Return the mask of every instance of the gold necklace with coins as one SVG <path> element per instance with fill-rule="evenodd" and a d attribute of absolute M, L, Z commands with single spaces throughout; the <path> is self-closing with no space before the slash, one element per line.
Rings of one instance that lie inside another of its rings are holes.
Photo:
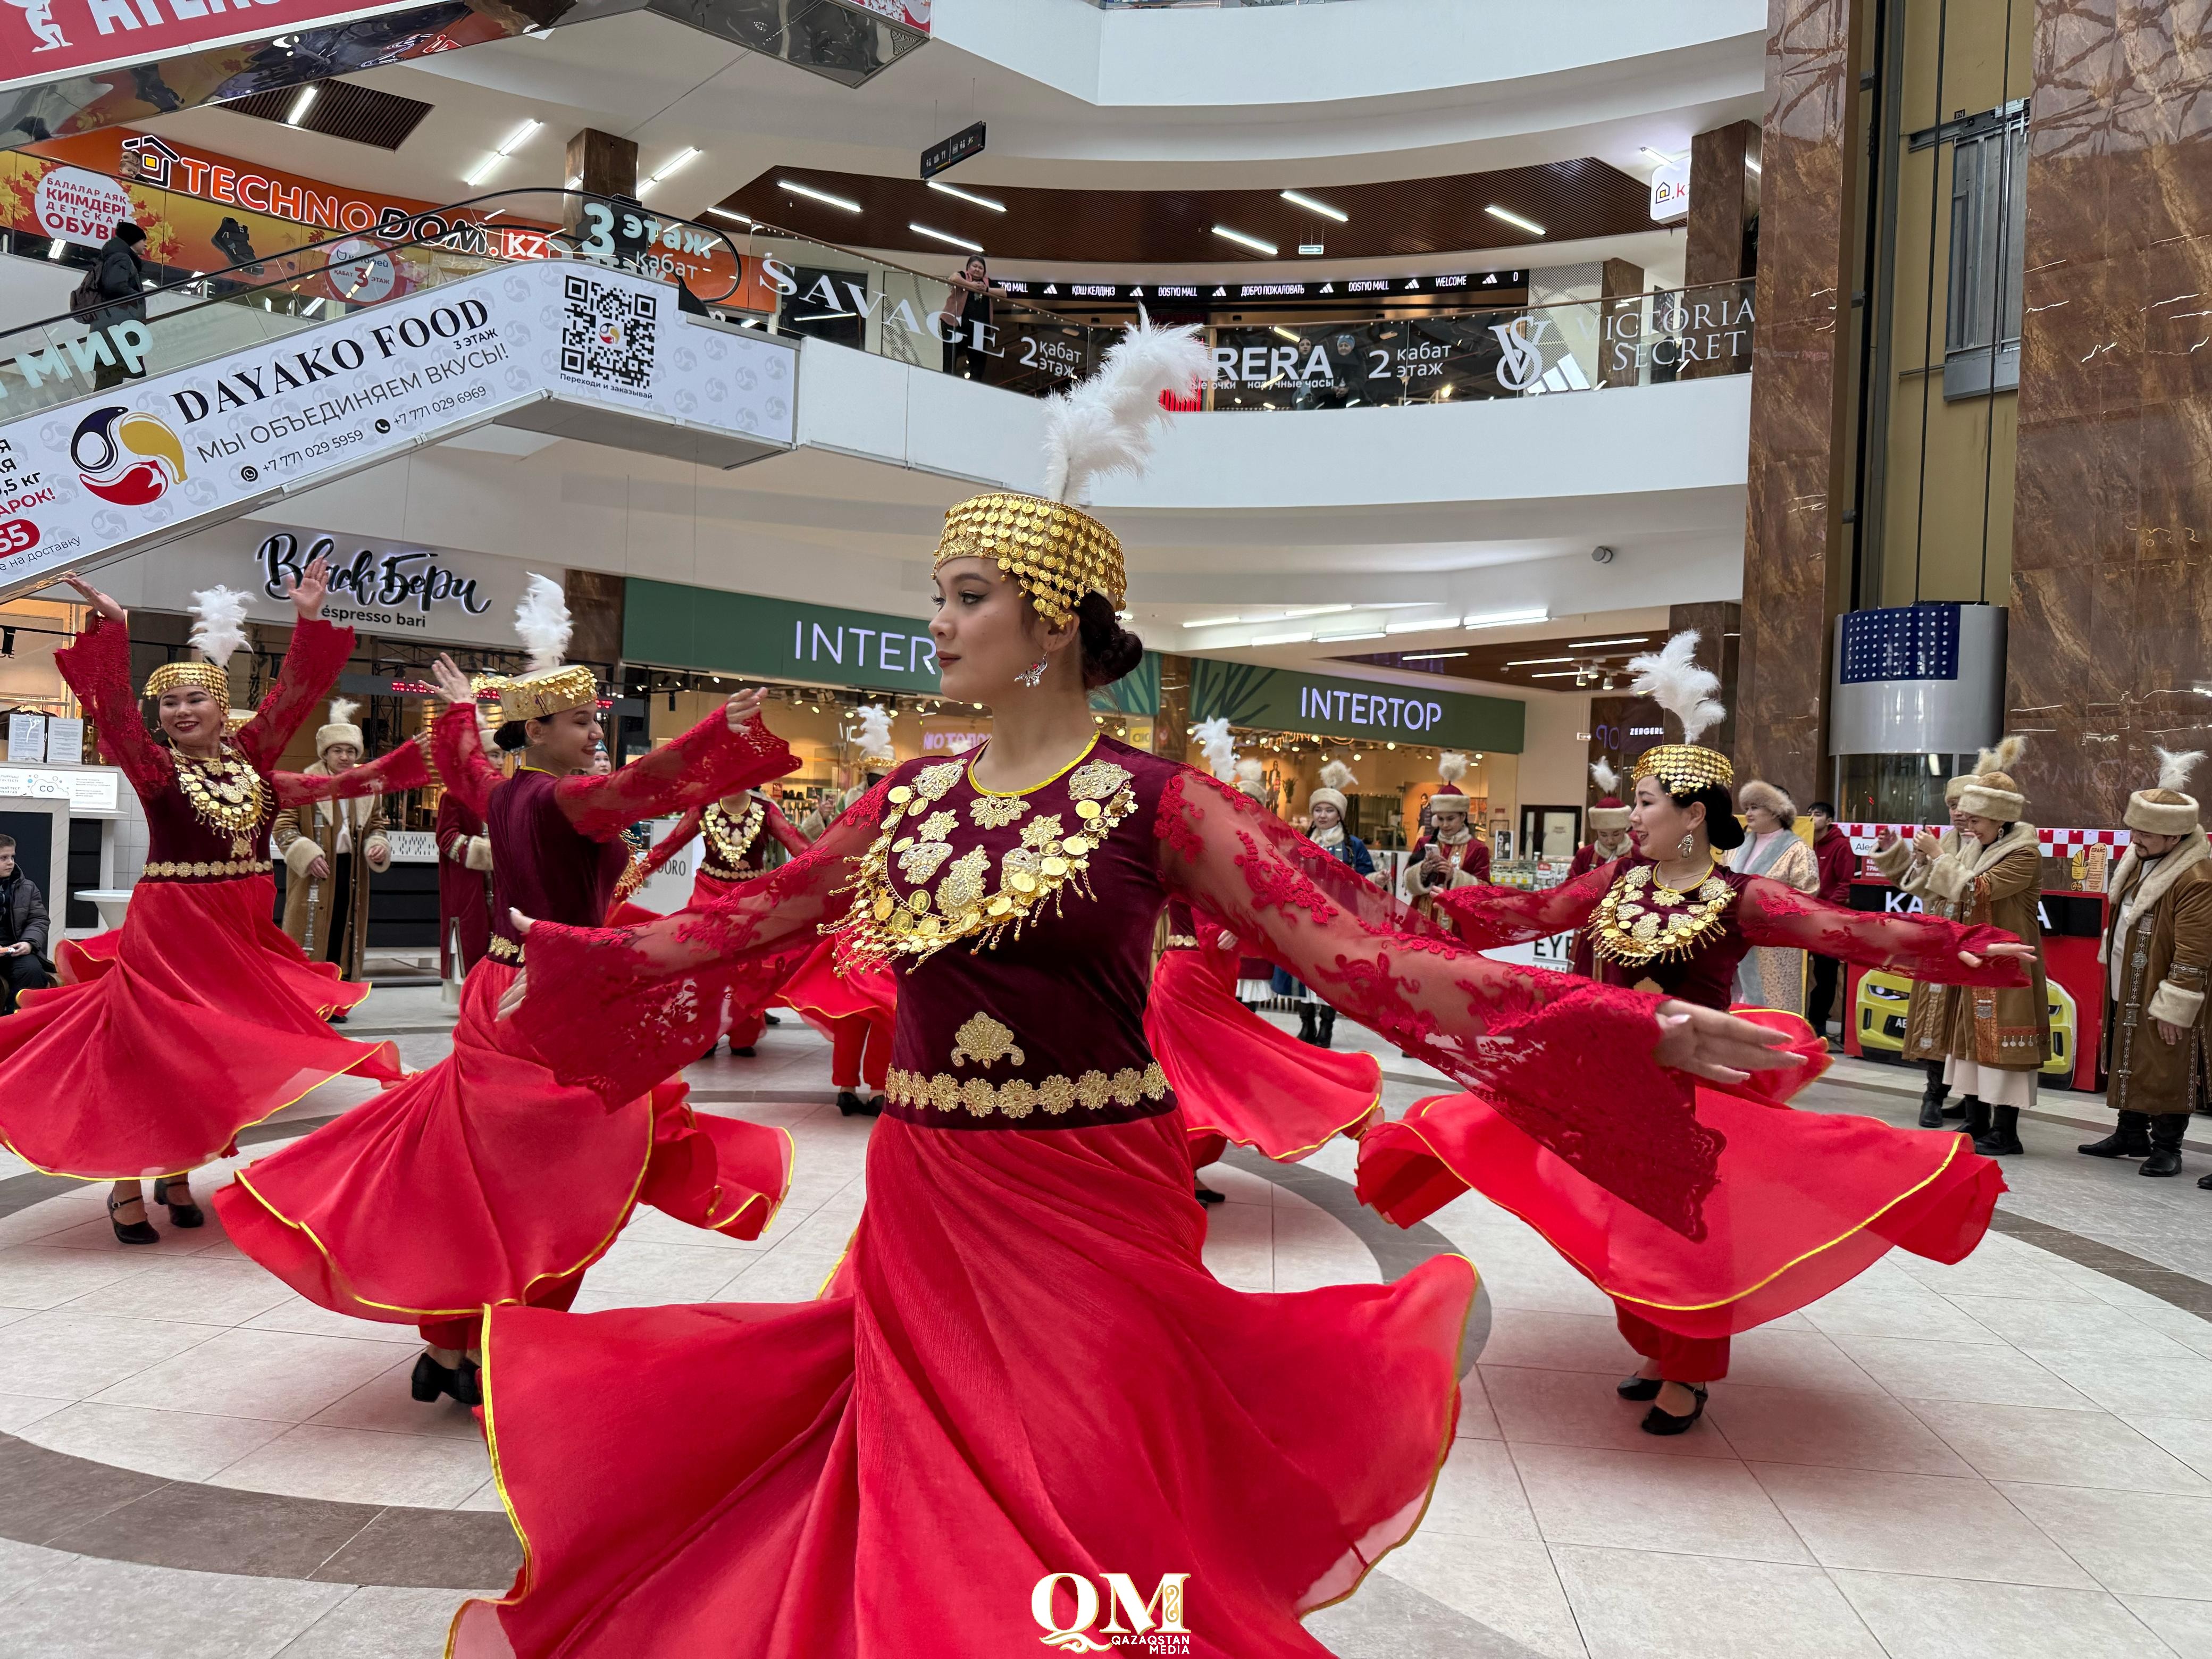
<path fill-rule="evenodd" d="M 252 855 L 252 835 L 263 817 L 267 800 L 266 785 L 243 757 L 226 747 L 212 757 L 192 756 L 180 750 L 172 750 L 177 783 L 194 816 L 212 831 L 231 836 L 231 857 L 241 860 Z"/>
<path fill-rule="evenodd" d="M 733 823 L 719 802 L 708 806 L 702 816 L 702 826 L 716 867 L 734 872 L 741 867 L 744 859 L 757 836 L 764 821 L 764 804 L 756 797 L 744 818 Z"/>
<path fill-rule="evenodd" d="M 1110 760 L 1090 759 L 1088 748 L 1066 776 L 1077 826 L 1068 834 L 1059 813 L 1031 819 L 1018 846 L 1006 850 L 994 890 L 989 885 L 989 849 L 975 846 L 956 857 L 950 840 L 959 815 L 937 805 L 966 769 L 959 760 L 933 763 L 889 791 L 880 834 L 860 860 L 848 915 L 823 931 L 847 933 L 848 955 L 863 963 L 904 956 L 919 961 L 963 939 L 989 950 L 1049 904 L 1056 915 L 1064 889 L 1093 898 L 1086 877 L 1091 855 L 1137 807 L 1131 772 Z M 1006 801 L 1032 798 L 1055 779 L 1019 795 L 978 791 L 978 800 Z M 1009 822 L 996 810 L 970 813 L 979 828 Z M 902 893 L 892 878 L 894 857 L 908 887 Z M 925 884 L 944 868 L 934 890 Z"/>
<path fill-rule="evenodd" d="M 1687 891 L 1678 890 L 1656 881 L 1655 866 L 1640 865 L 1623 874 L 1611 885 L 1587 925 L 1595 957 L 1630 967 L 1687 957 L 1723 931 L 1725 913 L 1735 890 L 1714 874 Z"/>

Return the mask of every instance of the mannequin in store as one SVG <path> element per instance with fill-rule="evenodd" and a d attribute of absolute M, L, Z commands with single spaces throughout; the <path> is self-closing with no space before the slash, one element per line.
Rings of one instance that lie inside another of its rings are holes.
<path fill-rule="evenodd" d="M 245 595 L 217 587 L 194 595 L 196 659 L 161 665 L 145 684 L 164 742 L 149 737 L 131 687 L 127 613 L 113 599 L 71 575 L 93 614 L 83 634 L 56 656 L 57 666 L 94 720 L 102 758 L 122 770 L 145 808 L 150 845 L 125 918 L 75 983 L 22 994 L 17 1012 L 0 1021 L 0 1142 L 40 1171 L 115 1182 L 107 1209 L 118 1240 L 155 1244 L 140 1178 L 155 1174 L 153 1201 L 167 1208 L 172 1227 L 197 1228 L 204 1219 L 189 1189 L 189 1171 L 225 1152 L 237 1133 L 343 1073 L 393 1082 L 402 1074 L 393 1046 L 350 1043 L 327 1028 L 326 1015 L 356 1002 L 368 988 L 343 987 L 330 965 L 313 963 L 274 926 L 275 893 L 266 852 L 269 823 L 278 805 L 344 793 L 348 779 L 283 780 L 273 763 L 337 678 L 353 646 L 353 632 L 321 621 L 328 563 L 319 557 L 287 586 L 297 617 L 277 683 L 254 714 L 232 733 L 227 660 L 245 643 Z M 389 769 L 359 783 L 373 790 Z"/>
<path fill-rule="evenodd" d="M 286 808 L 275 819 L 272 844 L 289 870 L 283 922 L 284 931 L 313 960 L 332 963 L 348 982 L 363 980 L 370 877 L 388 868 L 392 861 L 380 796 L 372 795 Z M 341 777 L 365 759 L 364 733 L 355 720 L 358 704 L 341 698 L 330 704 L 329 719 L 315 734 L 316 762 L 307 769 L 309 775 Z M 342 1010 L 331 1015 L 334 1023 L 343 1023 L 347 1015 Z"/>
<path fill-rule="evenodd" d="M 416 1400 L 477 1402 L 477 1333 L 485 1304 L 566 1305 L 641 1200 L 694 1225 L 744 1239 L 759 1236 L 788 1184 L 787 1139 L 779 1130 L 690 1111 L 676 1066 L 618 1103 L 559 1082 L 494 1012 L 525 957 L 507 912 L 517 903 L 596 923 L 627 861 L 622 833 L 633 821 L 687 810 L 792 769 L 790 751 L 755 719 L 760 694 L 737 694 L 685 735 L 605 777 L 586 775 L 601 734 L 592 672 L 562 660 L 572 629 L 559 587 L 533 575 L 517 616 L 531 670 L 499 685 L 496 744 L 520 757 L 510 778 L 484 755 L 473 685 L 442 655 L 433 670 L 447 706 L 434 731 L 439 775 L 487 822 L 495 890 L 493 941 L 465 983 L 453 1051 L 436 1066 L 246 1169 L 214 1200 L 234 1244 L 318 1305 L 367 1320 L 416 1324 L 427 1345 L 410 1380 Z M 605 1045 L 621 1031 L 599 1009 L 579 1001 L 567 1017 Z"/>
<path fill-rule="evenodd" d="M 1991 998 L 1972 997 L 1946 983 L 1916 982 L 1909 1002 L 1905 1053 L 1908 1059 L 1942 1065 L 1942 1086 L 1960 1093 L 1966 1132 L 1984 1155 L 2022 1153 L 2016 1127 L 2020 1110 L 2033 1107 L 2039 1071 L 2050 1056 L 2048 997 L 2040 957 L 2040 849 L 2035 826 L 2024 821 L 2026 801 L 2009 774 L 2026 745 L 2025 738 L 2009 737 L 1978 756 L 1975 770 L 1963 780 L 1952 813 L 1954 828 L 1937 837 L 1923 831 L 1909 842 L 1882 834 L 1870 860 L 1881 872 L 1923 900 L 1923 914 L 2009 930 L 2035 947 L 2036 958 L 2028 984 Z M 1942 1099 L 1931 1089 L 1919 1115 L 1922 1127 L 1940 1127 Z"/>
<path fill-rule="evenodd" d="M 2200 751 L 2177 753 L 2159 747 L 2157 785 L 2132 793 L 2124 817 L 2132 839 L 2111 882 L 2107 928 L 2099 948 L 2107 980 L 2102 1068 L 2108 1076 L 2107 1106 L 2118 1115 L 2113 1133 L 2076 1149 L 2089 1156 L 2141 1158 L 2140 1175 L 2165 1178 L 2182 1173 L 2181 1147 L 2191 1111 L 2208 1094 L 2208 975 L 2212 975 L 2212 847 L 2208 847 L 2197 799 L 2185 793 L 2192 769 L 2203 757 Z M 2212 1189 L 2212 1175 L 2197 1183 Z"/>
<path fill-rule="evenodd" d="M 1655 1436 L 1682 1434 L 1702 1416 L 1708 1383 L 1726 1375 L 1730 1334 L 1782 1316 L 1855 1277 L 1894 1243 L 1942 1262 L 1960 1261 L 1979 1242 L 2003 1182 L 1960 1137 L 1899 1130 L 1869 1117 L 1790 1110 L 1755 1078 L 1752 1088 L 1702 1087 L 1696 1092 L 1698 1133 L 1711 1140 L 1728 1202 L 1706 1206 L 1698 1229 L 1668 1228 L 1613 1200 L 1476 1094 L 1431 1098 L 1362 1139 L 1359 1194 L 1391 1219 L 1408 1226 L 1472 1187 L 1527 1221 L 1615 1303 L 1620 1330 L 1644 1362 L 1617 1390 L 1625 1400 L 1651 1402 L 1640 1426 Z M 1635 762 L 1631 824 L 1639 851 L 1547 892 L 1469 887 L 1443 896 L 1468 941 L 1490 949 L 1587 927 L 1604 984 L 1659 992 L 1712 1011 L 1726 1007 L 1737 965 L 1756 944 L 1821 949 L 1846 961 L 1959 983 L 2008 987 L 2024 981 L 2033 949 L 1994 927 L 1833 907 L 1770 879 L 1716 866 L 1714 851 L 1739 846 L 1744 835 L 1731 811 L 1729 760 L 1695 739 L 1724 718 L 1716 676 L 1694 665 L 1696 633 L 1632 660 L 1632 695 L 1650 697 L 1681 721 L 1685 740 L 1650 750 Z M 1750 1016 L 1789 1040 L 1814 1076 L 1828 1064 L 1825 1048 L 1799 1018 L 1761 1010 Z"/>
<path fill-rule="evenodd" d="M 1164 393 L 1188 390 L 1208 368 L 1194 331 L 1139 325 L 1073 397 L 1048 406 L 1045 495 L 988 495 L 953 507 L 936 556 L 934 639 L 946 695 L 992 708 L 992 737 L 965 758 L 902 763 L 804 856 L 701 913 L 618 933 L 520 923 L 532 954 L 515 1022 L 555 1064 L 616 1097 L 696 1049 L 723 982 L 809 949 L 823 924 L 899 972 L 896 1066 L 868 1148 L 865 1205 L 850 1246 L 818 1299 L 795 1304 L 645 1308 L 577 1316 L 507 1306 L 489 1315 L 485 1419 L 530 1566 L 506 1601 L 470 1602 L 455 1622 L 455 1655 L 1019 1651 L 1035 1644 L 1037 1581 L 1066 1562 L 1109 1564 L 1149 1589 L 1164 1572 L 1191 1575 L 1237 1652 L 1306 1652 L 1301 1615 L 1346 1595 L 1415 1523 L 1455 1430 L 1458 1348 L 1475 1280 L 1463 1259 L 1437 1256 L 1392 1283 L 1247 1297 L 1205 1271 L 1184 1121 L 1142 1025 L 1156 919 L 1176 898 L 1267 950 L 1356 1016 L 1478 1086 L 1646 1204 L 1695 1205 L 1666 1158 L 1613 1158 L 1614 1101 L 1631 1102 L 1646 1146 L 1687 1151 L 1698 1132 L 1671 1063 L 1724 1079 L 1787 1064 L 1771 1032 L 1645 996 L 1481 960 L 1406 912 L 1233 789 L 1100 732 L 1085 696 L 1137 666 L 1143 647 L 1116 619 L 1126 582 L 1113 532 L 1075 507 L 1094 471 L 1143 454 Z M 561 1012 L 573 995 L 603 1011 L 595 1040 Z M 684 1583 L 684 1595 L 639 1595 L 642 1583 Z"/>
<path fill-rule="evenodd" d="M 1491 871 L 1490 848 L 1469 827 L 1470 799 L 1457 787 L 1470 766 L 1467 755 L 1448 750 L 1439 755 L 1438 772 L 1443 786 L 1427 802 L 1431 828 L 1416 841 L 1403 877 L 1407 893 L 1425 916 L 1435 917 L 1437 895 L 1488 881 Z"/>

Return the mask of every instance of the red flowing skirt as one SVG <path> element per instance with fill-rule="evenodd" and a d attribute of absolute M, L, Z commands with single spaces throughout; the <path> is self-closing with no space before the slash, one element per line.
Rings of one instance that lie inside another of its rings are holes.
<path fill-rule="evenodd" d="M 606 1251 L 641 1199 L 693 1224 L 744 1237 L 757 1237 L 782 1198 L 790 1176 L 790 1139 L 782 1130 L 690 1111 L 684 1084 L 672 1081 L 611 1112 L 590 1090 L 562 1085 L 496 1010 L 517 969 L 487 957 L 466 978 L 452 1054 L 435 1066 L 243 1170 L 212 1200 L 236 1246 L 308 1299 L 335 1311 L 393 1323 L 474 1316 L 486 1304 L 519 1302 L 546 1282 L 575 1276 Z"/>
<path fill-rule="evenodd" d="M 1246 1008 L 1198 950 L 1177 949 L 1163 952 L 1155 970 L 1144 1020 L 1147 1041 L 1173 1087 L 1194 1144 L 1194 1161 L 1210 1164 L 1228 1142 L 1256 1148 L 1272 1160 L 1302 1160 L 1340 1133 L 1356 1138 L 1379 1111 L 1381 1064 L 1370 1053 L 1328 1051 L 1301 1042 Z"/>
<path fill-rule="evenodd" d="M 1178 1115 L 1072 1130 L 953 1131 L 879 1120 L 867 1152 L 867 1204 L 845 1260 L 823 1297 L 808 1304 L 672 1306 L 573 1316 L 512 1308 L 489 1318 L 484 1422 L 526 1562 L 508 1599 L 466 1604 L 455 1623 L 458 1656 L 744 1655 L 749 1659 L 886 1659 L 1033 1652 L 1049 1629 L 1032 1615 L 1040 1579 L 1083 1574 L 1103 1599 L 1109 1574 L 1125 1574 L 1147 1601 L 1164 1574 L 1186 1573 L 1189 1653 L 1251 1659 L 1326 1659 L 1297 1620 L 1353 1589 L 1367 1569 L 1417 1525 L 1455 1426 L 1457 1352 L 1476 1278 L 1463 1258 L 1436 1258 L 1391 1285 L 1346 1285 L 1283 1295 L 1242 1295 L 1208 1275 Z M 1050 1607 L 1065 1626 L 1080 1594 L 1063 1579 Z"/>
<path fill-rule="evenodd" d="M 791 1008 L 823 1035 L 834 1038 L 833 1022 L 856 1016 L 879 1022 L 888 1030 L 895 1018 L 897 988 L 894 970 L 883 963 L 842 969 L 834 951 L 837 940 L 826 937 L 784 981 L 773 1005 Z"/>
<path fill-rule="evenodd" d="M 390 1083 L 403 1075 L 394 1044 L 348 1042 L 325 1023 L 325 1013 L 358 1000 L 368 988 L 341 985 L 334 966 L 313 963 L 270 920 L 275 890 L 268 876 L 214 883 L 143 882 L 136 889 L 124 927 L 103 936 L 93 978 L 21 995 L 17 1013 L 0 1021 L 0 1143 L 40 1170 L 89 1179 L 125 1179 L 184 1172 L 227 1153 L 238 1130 L 268 1117 L 331 1078 L 349 1073 Z"/>
<path fill-rule="evenodd" d="M 256 941 L 277 958 L 269 967 L 272 975 L 324 1020 L 332 1012 L 349 1012 L 367 1000 L 373 988 L 366 981 L 344 981 L 336 963 L 310 961 L 301 948 L 264 913 L 258 916 L 255 932 Z M 120 953 L 124 929 L 111 929 L 79 939 L 63 939 L 53 955 L 58 976 L 65 985 L 84 983 L 111 969 Z"/>
<path fill-rule="evenodd" d="M 1997 1165 L 1957 1133 L 1899 1129 L 1869 1117 L 1796 1110 L 1779 1100 L 1699 1085 L 1697 1117 L 1725 1136 L 1717 1183 L 1704 1204 L 1705 1237 L 1690 1241 L 1599 1188 L 1470 1093 L 1419 1101 L 1402 1119 L 1373 1126 L 1360 1144 L 1359 1197 L 1400 1225 L 1410 1225 L 1471 1188 L 1526 1221 L 1601 1291 L 1660 1329 L 1692 1339 L 1721 1339 L 1778 1318 L 1829 1294 L 1895 1246 L 1946 1264 L 1962 1260 L 1979 1243 L 2004 1183 Z M 1825 1065 L 1825 1049 L 1796 1016 L 1737 1008 L 1738 1014 L 1794 1033 L 1799 1051 Z"/>

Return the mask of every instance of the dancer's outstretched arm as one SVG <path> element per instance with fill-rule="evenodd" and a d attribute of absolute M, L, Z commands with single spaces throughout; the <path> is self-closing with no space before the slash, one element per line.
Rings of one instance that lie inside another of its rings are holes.
<path fill-rule="evenodd" d="M 1436 893 L 1436 902 L 1452 919 L 1462 941 L 1478 950 L 1490 950 L 1542 939 L 1583 927 L 1607 892 L 1615 872 L 1604 866 L 1547 890 L 1534 891 L 1485 884 Z"/>
<path fill-rule="evenodd" d="M 257 770 L 270 771 L 295 735 L 332 689 L 353 650 L 356 635 L 351 628 L 334 626 L 321 620 L 321 610 L 327 589 L 328 560 L 319 556 L 296 580 L 288 573 L 285 580 L 297 617 L 277 679 L 255 714 L 234 736 L 240 752 Z"/>
<path fill-rule="evenodd" d="M 1753 945 L 1796 948 L 1930 982 L 2017 988 L 2028 982 L 2024 963 L 2033 959 L 2034 950 L 2005 931 L 1984 925 L 1966 926 L 1923 915 L 1856 911 L 1827 902 L 1766 878 L 1754 878 L 1741 890 L 1737 906 L 1738 926 Z"/>
<path fill-rule="evenodd" d="M 87 627 L 71 644 L 55 653 L 55 665 L 94 720 L 101 759 L 122 770 L 143 800 L 162 793 L 175 775 L 168 750 L 153 741 L 145 726 L 131 675 L 127 613 L 118 602 L 72 574 L 68 579 L 93 608 Z"/>

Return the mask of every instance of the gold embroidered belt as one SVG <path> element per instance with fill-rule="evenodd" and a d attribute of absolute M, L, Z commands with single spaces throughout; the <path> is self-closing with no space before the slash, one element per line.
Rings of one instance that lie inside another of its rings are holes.
<path fill-rule="evenodd" d="M 240 860 L 229 861 L 152 862 L 144 865 L 142 873 L 143 878 L 159 879 L 204 878 L 233 878 L 269 874 L 273 867 L 268 860 Z"/>
<path fill-rule="evenodd" d="M 1171 933 L 1165 937 L 1163 943 L 1163 949 L 1197 949 L 1199 942 L 1194 936 Z"/>
<path fill-rule="evenodd" d="M 763 872 L 759 870 L 739 868 L 726 868 L 702 860 L 697 873 L 715 880 L 732 884 L 749 880 Z"/>
<path fill-rule="evenodd" d="M 1161 1066 L 1155 1060 L 1141 1071 L 1129 1066 L 1113 1073 L 1091 1069 L 1073 1079 L 1058 1074 L 1035 1081 L 1015 1079 L 997 1085 L 980 1078 L 962 1078 L 944 1073 L 930 1075 L 893 1068 L 886 1078 L 886 1095 L 891 1104 L 913 1108 L 931 1108 L 947 1113 L 963 1109 L 977 1118 L 999 1114 L 1015 1119 L 1027 1118 L 1038 1109 L 1056 1116 L 1078 1107 L 1093 1112 L 1111 1105 L 1132 1108 L 1141 1100 L 1161 1101 L 1170 1088 Z"/>
<path fill-rule="evenodd" d="M 523 956 L 523 946 L 519 942 L 495 934 L 489 941 L 489 954 L 503 961 L 520 963 Z"/>

